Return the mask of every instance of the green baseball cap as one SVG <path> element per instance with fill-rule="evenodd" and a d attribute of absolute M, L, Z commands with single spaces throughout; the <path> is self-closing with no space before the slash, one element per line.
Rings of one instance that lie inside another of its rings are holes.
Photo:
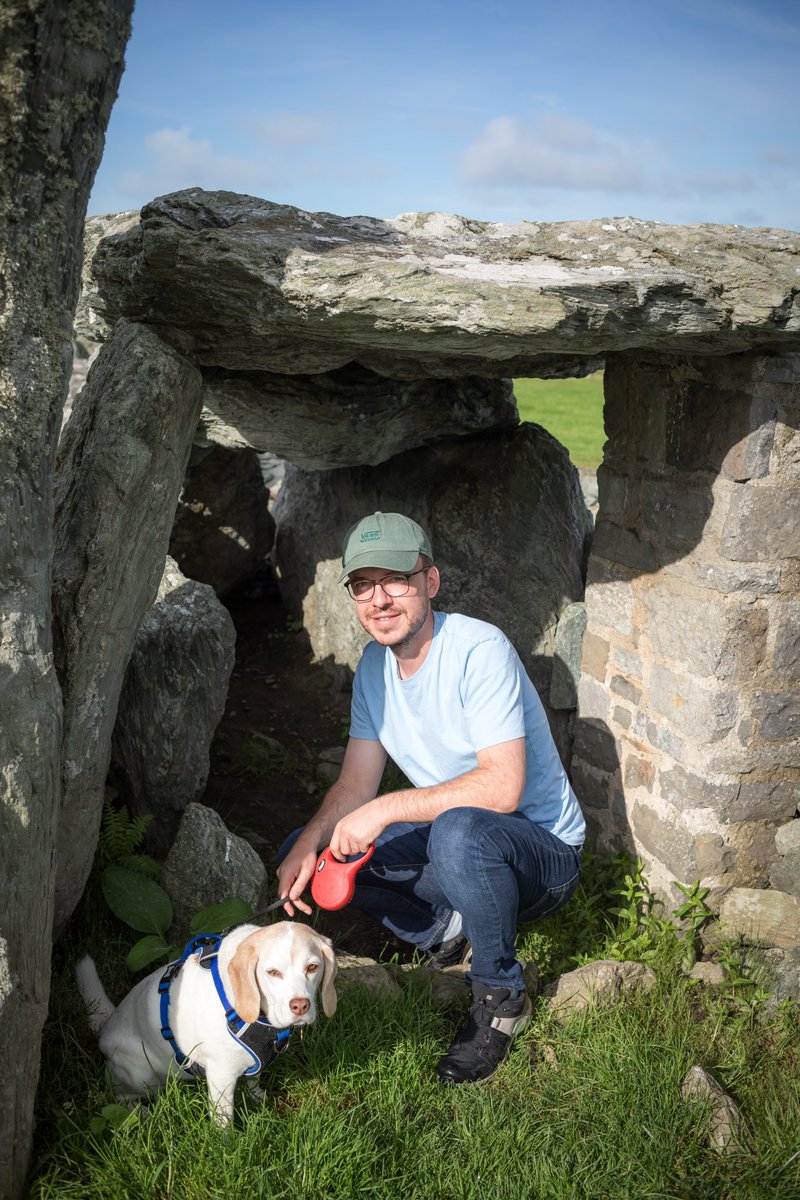
<path fill-rule="evenodd" d="M 400 514 L 376 512 L 362 519 L 349 529 L 343 542 L 342 569 L 338 582 L 343 582 L 351 572 L 361 568 L 378 567 L 405 573 L 413 571 L 420 553 L 433 560 L 430 542 L 424 530 L 412 519 Z"/>

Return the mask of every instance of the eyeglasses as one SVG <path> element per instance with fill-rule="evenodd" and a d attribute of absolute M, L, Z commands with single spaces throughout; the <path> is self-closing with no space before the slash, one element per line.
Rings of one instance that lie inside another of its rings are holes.
<path fill-rule="evenodd" d="M 407 574 L 391 573 L 375 581 L 363 579 L 349 580 L 344 584 L 352 598 L 358 602 L 367 602 L 372 600 L 377 586 L 381 587 L 385 595 L 391 598 L 399 598 L 407 594 L 410 588 L 410 579 L 417 574 L 423 573 L 430 569 L 428 566 Z"/>

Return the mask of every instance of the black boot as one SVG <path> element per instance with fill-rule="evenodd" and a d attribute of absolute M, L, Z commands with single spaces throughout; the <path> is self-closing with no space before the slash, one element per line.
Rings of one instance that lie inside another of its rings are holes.
<path fill-rule="evenodd" d="M 507 1057 L 515 1038 L 528 1024 L 532 1008 L 527 992 L 491 987 L 474 980 L 471 984 L 472 1003 L 456 1038 L 437 1066 L 437 1074 L 442 1083 L 452 1085 L 468 1082 L 485 1082 L 493 1076 Z"/>
<path fill-rule="evenodd" d="M 462 934 L 442 943 L 426 952 L 426 965 L 439 969 L 465 963 L 471 958 L 472 948 L 470 943 L 465 936 Z"/>

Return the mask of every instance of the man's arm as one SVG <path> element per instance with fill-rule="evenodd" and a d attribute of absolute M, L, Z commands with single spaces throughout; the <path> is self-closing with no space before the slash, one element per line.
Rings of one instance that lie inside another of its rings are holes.
<path fill-rule="evenodd" d="M 314 871 L 319 851 L 329 843 L 336 827 L 341 819 L 375 797 L 382 777 L 387 757 L 386 752 L 379 741 L 352 738 L 348 741 L 339 777 L 327 793 L 319 810 L 304 828 L 287 855 L 278 868 L 279 894 L 289 896 L 291 902 L 284 908 L 290 916 L 295 914 L 293 905 L 309 915 L 313 910 L 300 898 Z"/>
<path fill-rule="evenodd" d="M 512 812 L 517 808 L 524 789 L 526 764 L 525 739 L 521 737 L 476 752 L 478 766 L 458 778 L 430 787 L 406 789 L 385 794 L 349 808 L 338 814 L 330 839 L 332 853 L 339 858 L 365 851 L 387 826 L 396 822 L 429 822 L 448 809 L 464 806 L 473 806 L 500 812 Z"/>

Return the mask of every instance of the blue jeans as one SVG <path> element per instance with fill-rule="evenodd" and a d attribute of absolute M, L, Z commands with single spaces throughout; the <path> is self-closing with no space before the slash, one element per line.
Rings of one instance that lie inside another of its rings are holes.
<path fill-rule="evenodd" d="M 522 969 L 515 956 L 516 922 L 531 922 L 554 913 L 570 898 L 580 882 L 582 848 L 567 845 L 519 812 L 504 814 L 466 805 L 443 812 L 431 823 L 399 823 L 389 826 L 377 840 L 373 858 L 357 873 L 353 905 L 389 929 L 395 936 L 425 951 L 438 945 L 454 911 L 462 913 L 463 931 L 473 947 L 470 977 L 492 987 L 524 988 Z M 289 837 L 276 856 L 281 862 L 300 830 Z"/>

